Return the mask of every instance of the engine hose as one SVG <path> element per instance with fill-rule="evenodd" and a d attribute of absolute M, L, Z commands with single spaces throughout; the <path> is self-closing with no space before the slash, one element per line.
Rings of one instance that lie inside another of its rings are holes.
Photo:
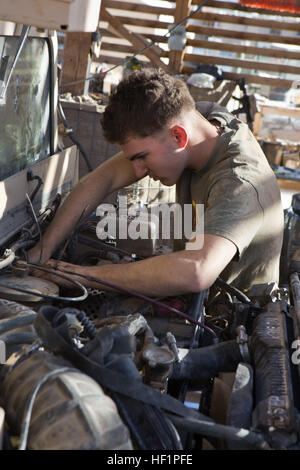
<path fill-rule="evenodd" d="M 4 341 L 6 345 L 26 344 L 30 344 L 37 339 L 38 339 L 38 335 L 34 332 L 26 331 L 21 331 L 17 332 L 9 332 L 4 334 L 0 336 L 0 340 Z"/>
<path fill-rule="evenodd" d="M 237 299 L 244 303 L 248 304 L 252 304 L 252 303 L 249 297 L 248 298 L 245 294 L 235 287 L 227 283 L 219 277 L 218 277 L 215 282 L 216 285 L 224 289 L 230 293 L 231 294 L 237 297 Z"/>
<path fill-rule="evenodd" d="M 178 429 L 184 429 L 191 432 L 198 433 L 203 435 L 226 439 L 243 443 L 247 449 L 254 448 L 262 450 L 271 450 L 270 447 L 260 434 L 241 428 L 237 428 L 212 422 L 208 422 L 191 418 L 187 418 L 179 417 L 168 414 L 169 419 L 173 422 Z"/>
<path fill-rule="evenodd" d="M 10 330 L 24 326 L 29 325 L 33 323 L 36 317 L 36 313 L 31 313 L 29 314 L 28 314 L 16 316 L 12 318 L 0 320 L 0 334 L 4 333 Z"/>
<path fill-rule="evenodd" d="M 177 380 L 188 379 L 192 380 L 205 379 L 218 376 L 219 372 L 234 372 L 240 362 L 244 360 L 241 353 L 239 345 L 236 340 L 230 340 L 202 348 L 187 350 L 179 350 L 180 354 L 178 355 L 182 355 L 182 352 L 187 351 L 187 353 L 182 360 L 174 363 L 173 370 L 171 378 Z"/>

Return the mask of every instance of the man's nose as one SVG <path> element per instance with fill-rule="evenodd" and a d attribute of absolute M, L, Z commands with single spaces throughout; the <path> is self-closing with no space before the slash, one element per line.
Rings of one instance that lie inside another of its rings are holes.
<path fill-rule="evenodd" d="M 141 159 L 137 159 L 132 162 L 133 164 L 134 170 L 136 177 L 141 178 L 147 175 L 149 170 L 147 166 L 143 160 Z"/>

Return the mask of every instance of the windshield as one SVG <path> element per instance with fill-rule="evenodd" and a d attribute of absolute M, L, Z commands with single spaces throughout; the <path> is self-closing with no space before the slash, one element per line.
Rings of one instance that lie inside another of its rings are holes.
<path fill-rule="evenodd" d="M 27 38 L 15 68 L 12 74 L 4 100 L 0 98 L 0 181 L 50 155 L 50 69 L 49 50 L 47 40 L 43 38 Z M 4 81 L 8 77 L 10 69 L 14 59 L 19 41 L 18 37 L 0 37 L 0 79 Z"/>

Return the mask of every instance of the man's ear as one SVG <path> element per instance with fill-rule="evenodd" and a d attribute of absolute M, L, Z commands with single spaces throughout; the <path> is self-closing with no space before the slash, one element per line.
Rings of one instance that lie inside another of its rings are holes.
<path fill-rule="evenodd" d="M 183 127 L 179 125 L 174 125 L 170 130 L 171 136 L 175 141 L 178 146 L 178 148 L 183 149 L 186 147 L 188 139 L 187 133 L 184 127 Z"/>

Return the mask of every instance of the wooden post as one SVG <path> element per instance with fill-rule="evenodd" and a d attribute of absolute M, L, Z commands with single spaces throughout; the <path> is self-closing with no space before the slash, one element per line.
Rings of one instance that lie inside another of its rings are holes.
<path fill-rule="evenodd" d="M 74 95 L 80 95 L 87 94 L 88 88 L 88 82 L 83 81 L 89 73 L 90 61 L 91 59 L 90 52 L 92 33 L 75 32 L 71 32 L 66 34 L 64 49 L 62 76 L 61 84 L 77 81 L 81 82 L 61 88 L 63 93 L 70 92 Z"/>
<path fill-rule="evenodd" d="M 181 51 L 169 51 L 169 71 L 177 74 L 181 73 L 185 52 L 185 48 Z M 190 14 L 190 10 L 192 2 L 192 0 L 176 0 L 176 6 L 174 18 L 174 25 Z M 185 26 L 186 22 L 181 25 Z"/>

